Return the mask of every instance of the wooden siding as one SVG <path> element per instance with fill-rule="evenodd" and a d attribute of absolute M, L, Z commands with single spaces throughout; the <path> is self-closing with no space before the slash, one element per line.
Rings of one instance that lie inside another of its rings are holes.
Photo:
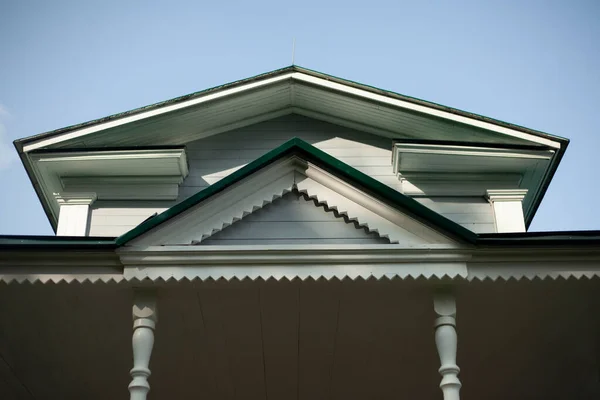
<path fill-rule="evenodd" d="M 400 182 L 393 172 L 391 163 L 392 140 L 294 114 L 292 114 L 188 143 L 187 152 L 189 167 L 189 175 L 180 187 L 179 202 L 211 185 L 250 162 L 294 137 L 298 137 L 385 184 L 397 190 L 401 190 Z M 97 202 L 92 208 L 89 235 L 94 236 L 117 236 L 131 229 L 155 212 L 159 212 L 175 204 L 174 202 L 148 203 L 135 203 L 135 207 L 125 202 Z M 418 198 L 420 202 L 456 222 L 476 232 L 495 232 L 492 209 L 482 198 L 442 198 Z"/>
<path fill-rule="evenodd" d="M 346 221 L 340 216 L 336 216 L 333 211 L 327 211 L 322 207 L 316 206 L 312 200 L 308 200 L 296 193 L 289 193 L 244 218 L 202 242 L 207 245 L 281 244 L 332 244 L 336 243 L 373 244 L 380 244 L 389 243 L 389 240 L 381 238 L 375 233 L 368 232 L 362 228 L 357 228 L 354 223 Z"/>

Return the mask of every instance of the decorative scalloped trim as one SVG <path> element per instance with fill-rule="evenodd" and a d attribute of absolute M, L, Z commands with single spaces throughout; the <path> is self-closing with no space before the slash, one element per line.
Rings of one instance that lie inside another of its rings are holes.
<path fill-rule="evenodd" d="M 391 241 L 388 234 L 380 234 L 379 229 L 371 229 L 367 223 L 361 223 L 357 217 L 350 216 L 347 211 L 339 211 L 337 206 L 330 206 L 327 200 L 320 200 L 316 194 L 309 194 L 307 189 L 299 190 L 295 183 L 291 189 L 285 189 L 279 194 L 274 195 L 269 199 L 264 199 L 260 205 L 253 205 L 251 210 L 249 209 L 244 211 L 240 214 L 232 218 L 231 222 L 224 222 L 221 227 L 212 229 L 211 233 L 204 233 L 200 240 L 192 240 L 191 245 L 200 245 L 205 240 L 211 237 L 217 233 L 233 225 L 237 222 L 241 221 L 246 217 L 280 199 L 285 195 L 291 193 L 295 193 L 307 201 L 312 201 L 316 207 L 322 207 L 325 212 L 333 213 L 336 218 L 342 218 L 345 223 L 354 225 L 355 229 L 363 229 L 368 234 L 376 235 L 379 238 L 387 239 L 391 243 L 398 243 L 398 241 L 394 242 Z"/>
<path fill-rule="evenodd" d="M 281 198 L 285 195 L 295 190 L 295 184 L 291 188 L 287 188 L 283 190 L 279 193 L 274 194 L 267 198 L 263 199 L 260 204 L 252 205 L 251 208 L 243 211 L 237 215 L 232 217 L 230 221 L 223 222 L 221 226 L 213 229 L 210 233 L 203 233 L 200 240 L 192 240 L 191 243 L 193 245 L 199 245 L 203 241 L 230 226 L 240 221 L 244 218 L 272 203 L 277 200 Z"/>
<path fill-rule="evenodd" d="M 387 239 L 392 244 L 398 244 L 399 240 L 391 240 L 389 233 L 381 233 L 378 228 L 374 228 L 370 227 L 368 222 L 361 222 L 358 217 L 350 215 L 349 211 L 340 211 L 336 205 L 329 205 L 328 201 L 323 199 L 319 199 L 319 196 L 315 194 L 310 194 L 307 189 L 299 190 L 296 188 L 295 190 L 304 197 L 305 200 L 312 200 L 317 207 L 323 207 L 326 212 L 333 212 L 337 218 L 342 218 L 348 224 L 353 223 L 356 229 L 364 229 L 367 233 L 376 235 L 381 238 Z"/>

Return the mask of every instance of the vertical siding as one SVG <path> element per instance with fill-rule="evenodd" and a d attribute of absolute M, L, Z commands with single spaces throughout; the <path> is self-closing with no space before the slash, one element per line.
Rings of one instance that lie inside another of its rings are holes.
<path fill-rule="evenodd" d="M 391 161 L 392 140 L 297 115 L 288 115 L 275 119 L 188 143 L 187 150 L 190 172 L 180 189 L 179 202 L 202 190 L 250 162 L 294 137 L 298 137 L 366 174 L 395 189 L 400 191 L 400 184 L 393 172 Z M 90 236 L 117 236 L 132 228 L 154 213 L 171 207 L 177 202 L 163 202 L 159 203 L 137 202 L 132 204 L 127 202 L 97 202 L 92 209 L 90 232 Z M 494 232 L 492 208 L 481 198 L 443 198 L 419 198 L 418 201 L 456 222 L 476 232 Z"/>

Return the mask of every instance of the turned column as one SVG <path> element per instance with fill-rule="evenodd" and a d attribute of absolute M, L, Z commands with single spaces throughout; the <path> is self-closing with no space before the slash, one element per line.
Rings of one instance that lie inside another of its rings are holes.
<path fill-rule="evenodd" d="M 131 400 L 146 400 L 150 387 L 148 381 L 151 372 L 149 368 L 149 364 L 154 342 L 154 331 L 157 321 L 156 292 L 148 290 L 136 290 L 132 309 L 133 323 L 132 350 L 133 348 L 133 367 L 130 372 L 133 379 L 129 385 L 130 397 Z"/>
<path fill-rule="evenodd" d="M 435 341 L 441 364 L 439 372 L 442 376 L 440 387 L 443 393 L 444 400 L 459 400 L 459 393 L 461 385 L 458 375 L 460 370 L 456 363 L 457 346 L 456 319 L 456 306 L 454 297 L 450 291 L 439 291 L 434 294 L 434 309 L 437 315 L 435 322 Z"/>

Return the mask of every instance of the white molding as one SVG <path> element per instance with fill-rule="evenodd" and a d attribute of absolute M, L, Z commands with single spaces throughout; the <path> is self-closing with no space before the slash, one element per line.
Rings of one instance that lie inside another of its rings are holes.
<path fill-rule="evenodd" d="M 75 139 L 89 134 L 160 115 L 193 106 L 275 84 L 289 79 L 289 84 L 293 86 L 296 82 L 305 84 L 323 89 L 357 97 L 367 101 L 374 102 L 413 112 L 417 112 L 437 118 L 474 127 L 549 146 L 556 149 L 561 147 L 559 142 L 495 124 L 463 116 L 450 112 L 398 99 L 393 97 L 375 93 L 347 85 L 316 77 L 300 72 L 291 72 L 274 77 L 248 83 L 240 86 L 211 93 L 189 100 L 124 117 L 103 123 L 47 138 L 43 138 L 23 146 L 23 151 L 27 152 L 52 145 L 63 141 Z M 295 102 L 291 97 L 289 107 L 294 107 Z M 292 97 L 295 91 L 290 91 Z"/>
<path fill-rule="evenodd" d="M 488 280 L 495 281 L 549 279 L 583 279 L 600 278 L 600 249 L 587 247 L 529 247 L 477 248 L 469 247 L 457 248 L 452 245 L 417 245 L 410 247 L 399 245 L 281 245 L 247 246 L 180 246 L 124 247 L 107 251 L 37 250 L 3 251 L 0 261 L 0 283 L 76 283 L 129 284 L 142 281 L 160 284 L 170 280 L 215 279 L 242 279 L 246 277 L 253 279 L 303 279 L 384 278 L 472 281 Z"/>
<path fill-rule="evenodd" d="M 65 190 L 78 190 L 82 191 L 91 190 L 95 191 L 99 200 L 177 200 L 179 192 L 179 186 L 183 180 L 183 176 L 152 176 L 130 177 L 115 177 L 65 177 L 60 179 Z"/>
<path fill-rule="evenodd" d="M 252 90 L 263 86 L 267 86 L 277 82 L 283 81 L 291 78 L 292 74 L 290 73 L 275 77 L 250 83 L 244 85 L 210 94 L 175 104 L 162 107 L 145 112 L 141 112 L 130 116 L 121 118 L 108 122 L 81 129 L 49 138 L 37 141 L 23 147 L 23 151 L 27 152 L 57 143 L 87 135 L 92 133 L 148 118 L 178 110 L 203 103 L 219 99 L 245 91 Z"/>
<path fill-rule="evenodd" d="M 60 206 L 81 205 L 91 206 L 97 199 L 97 194 L 94 192 L 63 192 L 59 193 L 55 193 L 54 196 L 57 202 Z"/>
<path fill-rule="evenodd" d="M 486 192 L 486 197 L 492 202 L 519 202 L 523 201 L 528 192 L 528 189 L 500 189 L 492 190 L 488 189 Z"/>
<path fill-rule="evenodd" d="M 511 187 L 518 188 L 522 179 L 522 175 L 517 173 L 507 173 L 503 174 L 497 173 L 467 173 L 435 172 L 411 172 L 403 174 L 397 174 L 399 180 L 401 184 L 401 192 L 406 195 L 414 197 L 425 196 L 485 196 L 487 190 L 490 186 L 497 187 Z"/>
<path fill-rule="evenodd" d="M 496 125 L 492 123 L 482 121 L 462 116 L 452 113 L 390 97 L 374 93 L 353 87 L 334 82 L 328 80 L 307 75 L 300 72 L 296 72 L 291 75 L 293 79 L 304 82 L 360 97 L 373 101 L 409 110 L 460 123 L 522 139 L 549 146 L 558 149 L 561 147 L 559 142 L 536 136 L 512 129 Z"/>

